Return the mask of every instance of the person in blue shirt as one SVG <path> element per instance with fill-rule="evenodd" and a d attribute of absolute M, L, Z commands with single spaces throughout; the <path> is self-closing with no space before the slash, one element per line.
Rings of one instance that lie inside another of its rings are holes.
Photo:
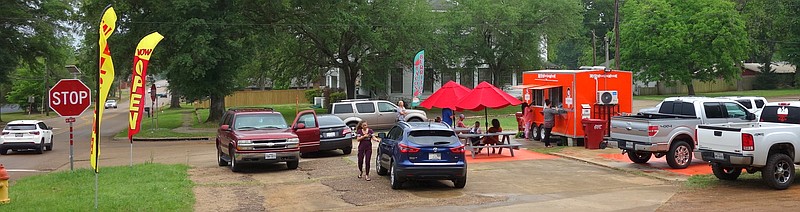
<path fill-rule="evenodd" d="M 443 109 L 442 110 L 442 120 L 443 122 L 448 124 L 448 126 L 453 126 L 454 114 L 451 108 L 445 108 Z"/>

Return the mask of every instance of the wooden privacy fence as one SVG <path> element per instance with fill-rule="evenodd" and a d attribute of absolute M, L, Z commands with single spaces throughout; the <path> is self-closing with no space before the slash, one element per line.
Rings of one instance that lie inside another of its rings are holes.
<path fill-rule="evenodd" d="M 702 82 L 697 80 L 693 80 L 694 88 L 696 93 L 721 92 L 725 91 L 748 90 L 752 90 L 755 77 L 753 76 L 746 76 L 732 82 L 727 82 L 721 79 L 719 79 L 709 82 Z M 675 94 L 688 94 L 688 87 L 682 83 L 677 83 L 676 86 L 665 86 L 664 84 L 660 84 L 656 87 L 637 87 L 638 95 L 652 95 Z"/>
<path fill-rule="evenodd" d="M 301 103 L 307 103 L 305 96 L 305 90 L 291 90 L 268 90 L 246 91 L 238 91 L 231 95 L 225 97 L 225 106 L 229 107 L 263 105 L 295 104 L 298 100 Z M 209 108 L 210 100 L 204 100 L 196 104 L 197 107 L 202 108 Z"/>

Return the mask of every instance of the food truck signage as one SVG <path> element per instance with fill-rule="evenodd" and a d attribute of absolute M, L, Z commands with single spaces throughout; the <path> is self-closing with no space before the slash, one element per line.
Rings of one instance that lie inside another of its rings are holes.
<path fill-rule="evenodd" d="M 596 79 L 601 78 L 618 78 L 618 75 L 616 74 L 589 74 L 590 78 Z"/>

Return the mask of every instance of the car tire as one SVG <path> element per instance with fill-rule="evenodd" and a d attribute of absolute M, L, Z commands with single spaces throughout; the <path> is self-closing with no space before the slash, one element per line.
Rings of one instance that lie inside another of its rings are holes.
<path fill-rule="evenodd" d="M 348 146 L 348 147 L 342 149 L 343 154 L 346 155 L 350 155 L 352 152 L 352 146 Z"/>
<path fill-rule="evenodd" d="M 289 170 L 294 170 L 298 168 L 299 164 L 299 160 L 294 160 L 296 161 L 287 161 L 286 163 Z"/>
<path fill-rule="evenodd" d="M 222 151 L 218 148 L 216 148 L 217 150 L 217 157 L 218 165 L 221 166 L 227 166 L 229 162 L 223 159 L 223 155 Z"/>
<path fill-rule="evenodd" d="M 8 149 L 4 148 L 0 148 L 0 155 L 7 155 L 8 153 Z"/>
<path fill-rule="evenodd" d="M 35 150 L 36 153 L 39 154 L 43 154 L 45 146 L 44 139 L 45 138 L 42 138 L 39 145 L 38 146 Z"/>
<path fill-rule="evenodd" d="M 538 141 L 540 141 L 542 138 L 542 127 L 540 124 L 539 126 L 535 126 L 533 129 L 533 140 Z"/>
<path fill-rule="evenodd" d="M 723 166 L 717 163 L 713 163 L 711 164 L 712 170 L 713 172 L 716 177 L 721 180 L 733 181 L 737 179 L 740 175 L 742 172 L 742 168 L 727 167 L 723 167 Z"/>
<path fill-rule="evenodd" d="M 669 152 L 667 152 L 667 157 L 666 159 L 669 166 L 674 169 L 684 169 L 688 167 L 691 163 L 692 159 L 692 147 L 685 141 L 676 141 L 670 148 Z"/>
<path fill-rule="evenodd" d="M 453 179 L 454 187 L 454 188 L 463 189 L 465 186 L 467 182 L 467 176 L 465 175 L 464 177 L 454 180 Z"/>
<path fill-rule="evenodd" d="M 230 152 L 229 157 L 230 155 L 230 168 L 232 172 L 240 172 L 241 170 L 241 168 L 237 161 L 236 161 L 235 157 L 235 153 L 231 148 Z"/>
<path fill-rule="evenodd" d="M 376 164 L 375 163 L 376 169 L 376 171 L 379 176 L 385 176 L 387 175 L 389 170 L 380 165 L 380 154 L 377 154 L 379 155 L 375 158 Z"/>
<path fill-rule="evenodd" d="M 628 152 L 627 154 L 629 158 L 632 162 L 641 164 L 646 163 L 651 159 L 652 153 L 648 152 Z"/>
<path fill-rule="evenodd" d="M 415 117 L 413 118 L 408 119 L 408 122 L 420 122 L 424 121 L 420 118 Z"/>
<path fill-rule="evenodd" d="M 774 189 L 780 190 L 784 190 L 790 187 L 795 177 L 795 168 L 793 163 L 792 158 L 785 154 L 779 153 L 774 153 L 776 154 L 769 155 L 767 161 L 766 166 L 762 168 L 762 180 L 770 187 Z"/>
<path fill-rule="evenodd" d="M 396 166 L 394 162 L 392 162 L 390 166 L 391 170 L 390 171 L 390 181 L 391 187 L 393 190 L 397 190 L 401 188 L 404 181 L 401 176 L 397 176 L 395 166 Z"/>
<path fill-rule="evenodd" d="M 54 140 L 53 142 L 53 138 L 51 135 L 50 142 L 51 143 L 47 144 L 45 151 L 51 151 L 53 150 Z"/>

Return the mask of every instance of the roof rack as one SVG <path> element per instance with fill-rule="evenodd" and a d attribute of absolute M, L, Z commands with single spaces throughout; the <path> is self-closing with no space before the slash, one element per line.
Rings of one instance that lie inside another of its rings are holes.
<path fill-rule="evenodd" d="M 274 111 L 274 109 L 269 107 L 233 107 L 235 108 L 230 108 L 227 110 L 232 111 L 270 111 Z"/>
<path fill-rule="evenodd" d="M 345 99 L 340 101 L 341 102 L 350 102 L 365 101 L 369 101 L 369 99 Z"/>

